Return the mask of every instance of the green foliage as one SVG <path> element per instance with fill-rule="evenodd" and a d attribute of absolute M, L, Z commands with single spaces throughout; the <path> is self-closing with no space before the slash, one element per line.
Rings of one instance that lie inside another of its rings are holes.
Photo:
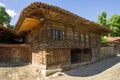
<path fill-rule="evenodd" d="M 101 13 L 103 14 L 98 15 L 98 23 L 101 25 L 106 25 L 107 19 L 106 21 L 106 17 L 107 15 L 105 11 L 103 12 Z"/>
<path fill-rule="evenodd" d="M 9 23 L 11 19 L 11 18 L 7 13 L 5 10 L 5 7 L 0 6 L 0 24 L 2 25 L 4 23 Z"/>
<path fill-rule="evenodd" d="M 101 36 L 102 43 L 108 43 L 108 42 L 105 36 Z"/>
<path fill-rule="evenodd" d="M 112 30 L 113 30 L 113 32 L 106 35 L 105 36 L 119 37 L 120 35 L 120 15 L 116 14 L 113 14 L 108 20 L 106 16 L 107 16 L 106 12 L 102 12 L 102 14 L 98 15 L 98 22 L 99 24 L 107 27 Z"/>
<path fill-rule="evenodd" d="M 108 23 L 110 23 L 108 25 L 111 30 L 113 30 L 113 32 L 108 35 L 110 36 L 114 36 L 112 37 L 120 36 L 120 16 L 116 14 L 115 14 L 111 16 L 112 17 L 108 19 Z"/>
<path fill-rule="evenodd" d="M 13 30 L 14 28 L 14 26 L 9 24 L 11 20 L 11 18 L 7 13 L 5 9 L 5 7 L 0 6 L 0 25 L 4 25 L 2 24 L 5 23 L 9 25 L 7 27 Z"/>
<path fill-rule="evenodd" d="M 14 30 L 14 25 L 7 24 L 9 25 L 7 27 L 13 30 Z"/>

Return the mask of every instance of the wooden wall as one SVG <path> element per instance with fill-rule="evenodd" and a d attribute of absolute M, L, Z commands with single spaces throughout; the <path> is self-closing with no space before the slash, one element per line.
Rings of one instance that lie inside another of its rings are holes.
<path fill-rule="evenodd" d="M 47 41 L 47 47 L 58 48 L 62 48 L 60 47 L 67 48 L 81 48 L 79 47 L 84 48 L 90 48 L 92 45 L 92 47 L 96 47 L 96 45 L 98 46 L 99 44 L 99 47 L 101 43 L 100 42 L 100 34 L 98 33 L 93 32 L 86 28 L 85 29 L 83 24 L 83 27 L 78 27 L 80 28 L 73 26 L 69 25 L 65 25 L 61 23 L 55 22 L 51 22 L 49 21 L 46 29 L 47 29 L 46 37 Z M 53 29 L 56 29 L 61 30 L 65 32 L 64 39 L 66 40 L 62 41 L 52 41 L 52 34 L 51 30 Z M 89 37 L 89 42 L 86 42 L 85 40 L 81 42 L 80 39 L 80 35 L 83 34 L 85 38 L 85 35 L 88 35 Z"/>
<path fill-rule="evenodd" d="M 14 44 L 13 44 L 0 44 L 0 62 L 5 63 L 13 62 L 24 63 L 31 63 L 32 58 L 31 54 L 31 50 L 29 45 Z"/>
<path fill-rule="evenodd" d="M 64 65 L 70 64 L 71 62 L 71 60 L 70 49 L 49 49 L 48 52 L 49 53 L 47 61 L 48 65 L 47 63 L 48 67 L 49 68 L 53 68 L 60 67 Z"/>
<path fill-rule="evenodd" d="M 78 27 L 65 24 L 63 24 L 61 23 L 48 20 L 46 21 L 44 22 L 46 23 L 37 26 L 29 33 L 25 36 L 26 38 L 26 43 L 31 43 L 32 49 L 32 62 L 38 64 L 44 64 L 49 66 L 50 67 L 58 66 L 68 64 L 70 64 L 71 55 L 70 54 L 71 49 L 79 48 L 80 49 L 88 48 L 92 50 L 92 55 L 94 52 L 95 59 L 96 57 L 96 52 L 98 52 L 98 49 L 101 43 L 100 42 L 100 37 L 99 33 L 96 33 L 91 31 L 87 28 L 84 27 L 84 25 L 80 25 L 83 27 Z M 64 31 L 65 33 L 64 37 L 64 41 L 53 41 L 52 38 L 52 29 L 56 29 Z M 83 34 L 85 38 L 85 35 L 89 35 L 89 42 L 84 41 L 80 41 L 79 38 L 79 37 L 82 33 Z M 49 53 L 49 57 L 46 57 L 46 54 Z"/>
<path fill-rule="evenodd" d="M 45 52 L 46 47 L 45 49 L 46 43 L 45 45 L 46 41 L 46 27 L 45 26 L 46 24 L 42 25 L 35 26 L 37 27 L 35 28 L 29 33 L 25 36 L 25 43 L 30 43 L 31 44 L 32 54 L 32 63 L 36 65 L 39 64 L 46 64 L 46 50 Z"/>

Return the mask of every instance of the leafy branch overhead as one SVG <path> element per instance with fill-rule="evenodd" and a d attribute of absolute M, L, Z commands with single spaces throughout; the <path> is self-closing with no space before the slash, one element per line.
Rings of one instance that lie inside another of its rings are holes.
<path fill-rule="evenodd" d="M 9 23 L 11 19 L 11 18 L 7 13 L 5 10 L 5 7 L 0 6 L 0 24 L 7 23 Z"/>
<path fill-rule="evenodd" d="M 106 12 L 104 12 L 100 15 L 98 15 L 98 23 L 102 25 L 106 25 L 106 16 L 107 16 Z"/>
<path fill-rule="evenodd" d="M 98 15 L 98 22 L 99 24 L 107 27 L 112 30 L 113 30 L 113 32 L 108 34 L 107 36 L 118 37 L 120 36 L 120 15 L 116 14 L 113 14 L 108 20 L 107 17 L 107 13 L 106 12 L 102 12 L 102 14 Z"/>
<path fill-rule="evenodd" d="M 6 7 L 0 6 L 0 25 L 7 24 L 7 27 L 12 29 L 15 28 L 11 25 L 10 24 L 11 18 L 8 14 L 5 9 L 5 8 Z"/>

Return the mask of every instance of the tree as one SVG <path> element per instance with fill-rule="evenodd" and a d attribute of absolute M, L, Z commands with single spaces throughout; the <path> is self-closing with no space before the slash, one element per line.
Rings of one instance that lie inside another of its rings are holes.
<path fill-rule="evenodd" d="M 107 26 L 107 14 L 104 10 L 104 12 L 101 13 L 103 14 L 98 15 L 98 19 L 97 23 L 103 26 Z M 101 37 L 102 43 L 106 43 L 107 41 L 105 37 L 106 36 L 108 36 L 108 34 L 106 35 L 101 35 Z"/>
<path fill-rule="evenodd" d="M 0 6 L 0 24 L 7 23 L 9 23 L 11 19 L 11 18 L 7 13 L 5 10 L 5 7 Z"/>
<path fill-rule="evenodd" d="M 120 36 L 120 15 L 116 14 L 113 14 L 108 20 L 106 16 L 108 15 L 107 14 L 104 10 L 104 12 L 101 13 L 103 14 L 98 15 L 98 22 L 96 23 L 100 23 L 99 24 L 107 27 L 112 30 L 113 30 L 113 32 L 106 35 L 103 35 L 103 38 L 105 36 L 109 36 L 116 37 Z"/>
<path fill-rule="evenodd" d="M 101 13 L 103 14 L 98 15 L 98 23 L 101 25 L 105 25 L 103 26 L 107 25 L 107 18 L 106 20 L 107 15 L 105 11 L 103 12 Z"/>
<path fill-rule="evenodd" d="M 111 32 L 109 36 L 113 36 L 114 37 L 120 36 L 120 16 L 117 14 L 113 14 L 108 20 L 108 25 L 111 30 L 113 30 L 112 34 Z"/>
<path fill-rule="evenodd" d="M 0 25 L 7 24 L 7 27 L 11 29 L 14 29 L 14 26 L 12 25 L 10 25 L 11 18 L 7 13 L 5 9 L 5 7 L 1 6 L 0 7 Z"/>
<path fill-rule="evenodd" d="M 7 27 L 13 30 L 14 30 L 14 25 L 8 24 L 8 26 Z"/>

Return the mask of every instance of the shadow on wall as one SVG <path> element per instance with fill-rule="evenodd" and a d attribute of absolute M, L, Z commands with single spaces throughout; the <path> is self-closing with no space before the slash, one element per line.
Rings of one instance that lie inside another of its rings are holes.
<path fill-rule="evenodd" d="M 93 76 L 105 71 L 106 70 L 110 68 L 120 62 L 120 56 L 116 56 L 114 57 L 109 58 L 99 61 L 100 62 L 96 62 L 92 64 L 84 66 L 82 66 L 78 68 L 73 70 L 67 71 L 65 73 L 70 76 L 80 77 L 84 77 Z"/>

